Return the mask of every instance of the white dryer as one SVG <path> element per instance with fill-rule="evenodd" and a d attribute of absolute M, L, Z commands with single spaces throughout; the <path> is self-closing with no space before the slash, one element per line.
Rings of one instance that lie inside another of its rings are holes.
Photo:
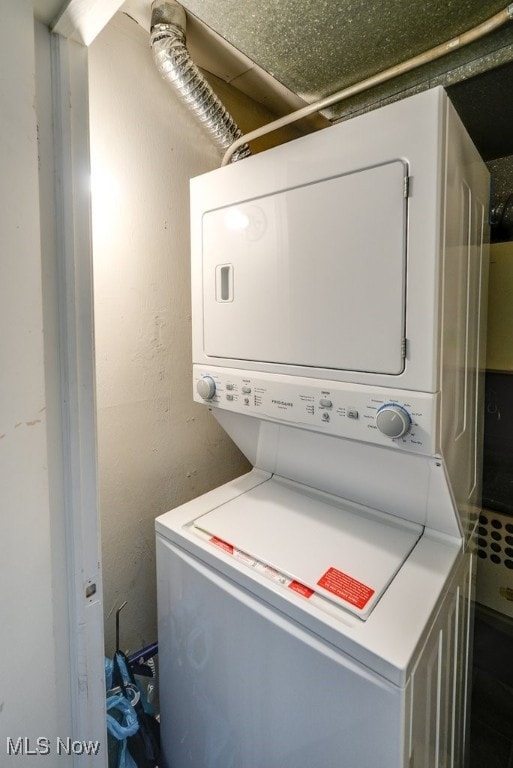
<path fill-rule="evenodd" d="M 194 398 L 205 403 L 253 464 L 252 472 L 156 519 L 159 622 L 160 693 L 163 748 L 166 768 L 461 768 L 465 762 L 471 645 L 472 541 L 480 494 L 480 399 L 486 260 L 487 172 L 442 89 L 434 89 L 195 179 L 191 182 Z"/>

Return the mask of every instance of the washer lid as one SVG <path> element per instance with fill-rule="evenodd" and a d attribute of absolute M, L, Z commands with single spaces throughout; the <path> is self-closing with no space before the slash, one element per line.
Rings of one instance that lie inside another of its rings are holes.
<path fill-rule="evenodd" d="M 193 526 L 202 535 L 207 535 L 210 541 L 249 565 L 275 578 L 285 586 L 309 598 L 316 593 L 362 619 L 366 619 L 397 573 L 422 534 L 423 527 L 356 504 L 341 500 L 284 479 L 274 477 L 249 491 L 203 515 L 195 520 Z"/>

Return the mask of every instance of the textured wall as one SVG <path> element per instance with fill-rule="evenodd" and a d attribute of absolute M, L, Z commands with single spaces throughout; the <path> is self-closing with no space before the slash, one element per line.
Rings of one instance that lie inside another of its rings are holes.
<path fill-rule="evenodd" d="M 126 16 L 117 15 L 90 48 L 90 82 L 97 391 L 100 494 L 104 580 L 106 651 L 112 653 L 114 646 L 115 609 L 125 600 L 129 601 L 121 616 L 121 648 L 133 650 L 156 639 L 154 517 L 246 471 L 249 465 L 206 410 L 192 401 L 188 188 L 189 178 L 219 166 L 219 155 L 154 69 L 146 33 Z"/>

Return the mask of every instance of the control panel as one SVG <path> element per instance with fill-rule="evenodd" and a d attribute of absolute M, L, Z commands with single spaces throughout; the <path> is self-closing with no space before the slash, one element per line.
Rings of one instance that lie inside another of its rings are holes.
<path fill-rule="evenodd" d="M 204 368 L 194 365 L 194 400 L 207 403 L 212 407 L 291 424 L 336 436 L 384 445 L 424 454 L 432 455 L 437 453 L 436 416 L 437 395 L 433 394 L 288 376 L 277 374 L 258 373 L 226 368 Z"/>

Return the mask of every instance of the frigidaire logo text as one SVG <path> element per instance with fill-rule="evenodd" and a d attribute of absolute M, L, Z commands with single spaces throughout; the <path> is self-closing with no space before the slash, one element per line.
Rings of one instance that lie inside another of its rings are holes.
<path fill-rule="evenodd" d="M 275 404 L 289 407 L 293 407 L 293 403 L 279 400 L 274 400 L 273 398 L 272 403 Z"/>

